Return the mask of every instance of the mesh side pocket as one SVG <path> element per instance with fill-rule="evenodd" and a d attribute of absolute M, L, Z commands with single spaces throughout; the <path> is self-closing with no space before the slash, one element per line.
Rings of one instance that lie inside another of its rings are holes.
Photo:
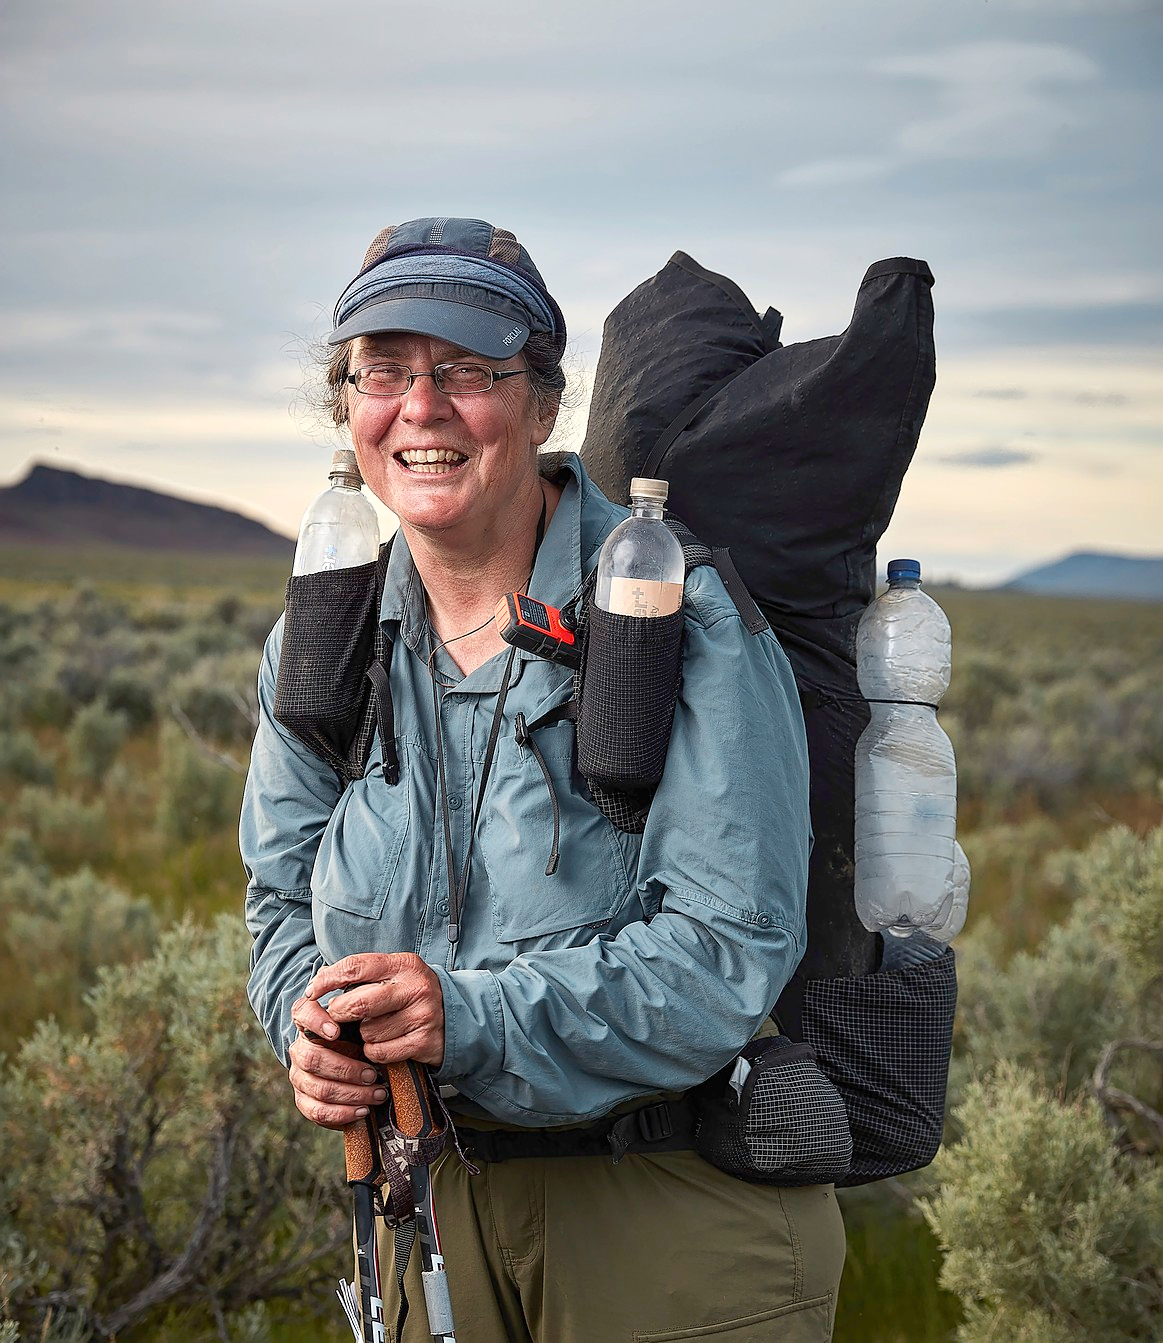
<path fill-rule="evenodd" d="M 836 1182 L 848 1169 L 852 1153 L 852 1137 L 841 1096 L 817 1066 L 812 1048 L 780 1036 L 753 1041 L 741 1055 L 752 1065 L 739 1094 L 701 1102 L 695 1149 L 712 1165 L 737 1178 L 752 1183 L 794 1186 Z"/>
<path fill-rule="evenodd" d="M 855 1144 L 851 1170 L 838 1184 L 856 1185 L 917 1169 L 933 1160 L 941 1141 L 957 988 L 954 953 L 948 948 L 941 956 L 919 965 L 857 977 L 807 981 L 803 1010 L 803 1038 L 814 1047 L 821 1066 L 843 1096 Z"/>
<path fill-rule="evenodd" d="M 589 603 L 584 663 L 577 717 L 578 772 L 609 789 L 632 791 L 653 789 L 662 778 L 681 671 L 683 610 L 664 617 L 642 618 L 608 612 Z"/>
<path fill-rule="evenodd" d="M 273 717 L 344 777 L 350 777 L 348 755 L 370 697 L 370 686 L 365 674 L 372 658 L 376 620 L 377 562 L 334 571 L 292 576 L 287 583 L 282 649 L 276 683 Z"/>

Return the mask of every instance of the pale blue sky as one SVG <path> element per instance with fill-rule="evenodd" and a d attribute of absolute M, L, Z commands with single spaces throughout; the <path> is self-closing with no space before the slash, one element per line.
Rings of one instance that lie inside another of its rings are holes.
<path fill-rule="evenodd" d="M 784 340 L 812 339 L 844 328 L 865 266 L 886 255 L 923 256 L 936 273 L 939 386 L 882 555 L 917 553 L 932 574 L 985 583 L 1080 547 L 1163 553 L 1163 227 L 1158 146 L 1163 140 L 1163 8 L 1154 0 L 814 0 L 794 6 L 758 0 L 545 3 L 407 5 L 363 0 L 210 0 L 182 9 L 134 0 L 9 0 L 0 13 L 3 205 L 0 217 L 0 484 L 36 459 L 236 506 L 290 533 L 324 476 L 329 442 L 296 403 L 302 346 L 326 331 L 332 304 L 381 226 L 419 215 L 472 214 L 512 228 L 529 248 L 568 317 L 574 369 L 584 390 L 607 311 L 679 248 L 738 281 L 757 305 L 785 312 Z M 581 440 L 583 407 L 563 441 Z"/>

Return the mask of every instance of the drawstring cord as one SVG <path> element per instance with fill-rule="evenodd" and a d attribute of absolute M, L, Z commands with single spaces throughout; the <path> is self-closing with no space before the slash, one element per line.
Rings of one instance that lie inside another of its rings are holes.
<path fill-rule="evenodd" d="M 551 775 L 543 756 L 530 732 L 524 714 L 518 711 L 515 718 L 515 733 L 517 744 L 530 750 L 541 770 L 548 791 L 552 813 L 553 836 L 549 859 L 545 869 L 545 876 L 553 876 L 556 872 L 559 864 L 560 810 Z"/>

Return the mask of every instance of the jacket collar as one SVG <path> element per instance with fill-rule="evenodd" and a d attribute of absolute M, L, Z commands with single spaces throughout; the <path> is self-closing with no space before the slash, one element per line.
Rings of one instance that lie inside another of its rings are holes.
<path fill-rule="evenodd" d="M 611 504 L 589 478 L 578 454 L 570 452 L 542 454 L 540 473 L 563 487 L 562 495 L 539 550 L 528 592 L 531 596 L 559 608 L 567 603 L 596 565 L 600 545 L 611 529 L 626 516 L 626 510 Z M 380 622 L 395 624 L 408 647 L 418 649 L 425 627 L 423 591 L 403 532 L 398 530 L 393 539 L 380 610 Z"/>

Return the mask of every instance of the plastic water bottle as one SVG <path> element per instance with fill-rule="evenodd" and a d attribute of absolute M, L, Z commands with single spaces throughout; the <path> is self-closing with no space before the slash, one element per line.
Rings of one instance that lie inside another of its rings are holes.
<path fill-rule="evenodd" d="M 292 574 L 299 575 L 355 567 L 376 560 L 379 549 L 379 522 L 374 508 L 362 492 L 362 480 L 353 450 L 340 448 L 334 452 L 329 473 L 330 485 L 308 506 L 301 523 Z"/>
<path fill-rule="evenodd" d="M 681 545 L 663 520 L 669 487 L 667 481 L 635 477 L 631 482 L 631 515 L 614 529 L 604 542 L 599 558 L 594 601 L 597 606 L 612 613 L 651 618 L 669 615 L 681 608 L 686 567 Z"/>
<path fill-rule="evenodd" d="M 929 929 L 928 936 L 943 944 L 949 943 L 962 929 L 966 921 L 971 879 L 969 863 L 960 843 L 955 840 L 953 869 L 950 878 L 952 890 L 948 903 L 949 911 L 944 921 Z"/>
<path fill-rule="evenodd" d="M 940 607 L 920 589 L 920 564 L 914 560 L 893 560 L 888 565 L 888 588 L 864 613 L 857 631 L 857 673 L 861 692 L 869 702 L 871 720 L 856 744 L 855 897 L 857 914 L 866 928 L 905 938 L 919 929 L 943 941 L 952 936 L 958 878 L 968 896 L 968 863 L 961 874 L 955 872 L 956 771 L 952 745 L 937 721 L 936 706 L 950 683 L 951 655 L 950 625 Z"/>

